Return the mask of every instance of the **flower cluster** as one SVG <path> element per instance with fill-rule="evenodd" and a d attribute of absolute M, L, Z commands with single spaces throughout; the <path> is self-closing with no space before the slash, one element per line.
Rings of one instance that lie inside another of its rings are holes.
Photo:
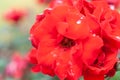
<path fill-rule="evenodd" d="M 21 78 L 23 75 L 25 68 L 26 70 L 27 64 L 27 59 L 23 58 L 19 53 L 14 53 L 14 56 L 13 54 L 12 58 L 10 62 L 6 67 L 5 75 L 6 74 L 8 76 L 10 76 L 14 78 Z"/>
<path fill-rule="evenodd" d="M 33 67 L 33 71 L 37 72 L 41 72 L 52 76 L 56 75 L 58 76 L 60 80 L 77 80 L 83 75 L 85 80 L 104 80 L 104 75 L 111 76 L 113 76 L 115 72 L 115 68 L 114 67 L 117 60 L 117 56 L 118 50 L 120 47 L 120 14 L 116 11 L 111 9 L 107 3 L 106 0 L 100 0 L 88 2 L 85 0 L 55 0 L 51 2 L 50 7 L 43 12 L 43 14 L 37 15 L 36 21 L 34 25 L 32 27 L 30 31 L 30 39 L 34 48 L 32 50 L 30 56 L 29 56 L 31 61 L 35 66 Z M 113 73 L 112 75 L 109 73 Z"/>

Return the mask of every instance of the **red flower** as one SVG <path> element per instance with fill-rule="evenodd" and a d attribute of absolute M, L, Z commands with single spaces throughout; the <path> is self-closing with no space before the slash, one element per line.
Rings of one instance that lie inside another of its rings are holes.
<path fill-rule="evenodd" d="M 109 71 L 113 69 L 115 64 L 117 60 L 117 51 L 120 46 L 118 45 L 120 44 L 119 39 L 120 34 L 119 33 L 119 13 L 115 11 L 110 9 L 108 5 L 105 1 L 96 1 L 88 2 L 84 0 L 74 0 L 76 1 L 69 0 L 71 1 L 65 0 L 61 0 L 61 4 L 59 1 L 55 0 L 55 2 L 52 2 L 51 7 L 50 5 L 51 8 L 45 10 L 43 14 L 37 16 L 37 18 L 36 22 L 33 26 L 30 31 L 31 36 L 30 37 L 32 44 L 36 49 L 32 52 L 31 57 L 32 55 L 31 59 L 35 64 L 34 71 L 40 71 L 46 74 L 48 74 L 52 76 L 57 75 L 60 79 L 61 80 L 67 79 L 68 80 L 78 80 L 78 78 L 82 75 L 84 76 L 85 80 L 97 80 L 97 75 L 100 80 L 104 80 L 104 75 L 108 75 Z"/>
<path fill-rule="evenodd" d="M 12 57 L 12 58 L 11 62 L 7 65 L 6 70 L 6 74 L 9 76 L 11 76 L 15 78 L 21 78 L 23 74 L 24 70 L 25 69 L 27 65 L 27 61 L 23 58 L 17 53 L 15 53 Z"/>
<path fill-rule="evenodd" d="M 8 10 L 4 15 L 4 18 L 9 21 L 16 23 L 22 19 L 24 16 L 25 18 L 26 12 L 27 11 L 20 9 L 12 9 Z"/>
<path fill-rule="evenodd" d="M 97 36 L 93 35 L 88 35 L 90 34 L 89 27 L 85 22 L 86 22 L 85 16 L 80 13 L 79 12 L 78 10 L 72 7 L 66 6 L 59 6 L 45 14 L 44 18 L 43 15 L 39 16 L 38 15 L 39 19 L 37 17 L 37 22 L 36 22 L 31 30 L 31 37 L 32 43 L 37 49 L 37 54 L 38 66 L 40 67 L 35 67 L 41 69 L 39 70 L 50 75 L 52 75 L 56 74 L 61 80 L 64 79 L 75 80 L 79 78 L 80 75 L 81 77 L 82 72 L 82 58 L 83 58 L 85 62 L 91 60 L 91 64 L 94 58 L 95 59 L 92 55 L 94 55 L 95 51 L 95 50 L 99 50 L 99 49 L 102 45 L 103 44 L 101 39 Z M 40 35 L 44 35 L 45 36 L 40 36 Z M 78 60 L 81 61 L 81 62 L 78 62 Z M 49 25 L 49 26 L 47 25 L 48 23 Z M 94 47 L 98 46 L 97 47 L 97 48 Z M 86 55 L 89 54 L 89 56 Z M 90 43 L 93 42 L 92 44 Z M 98 43 L 100 44 L 95 44 Z M 82 50 L 85 49 L 84 51 Z M 83 53 L 85 54 L 80 54 Z M 54 33 L 53 31 L 54 29 Z M 96 55 L 97 57 L 97 54 Z M 43 56 L 45 57 L 42 57 Z M 84 57 L 81 57 L 82 56 Z"/>

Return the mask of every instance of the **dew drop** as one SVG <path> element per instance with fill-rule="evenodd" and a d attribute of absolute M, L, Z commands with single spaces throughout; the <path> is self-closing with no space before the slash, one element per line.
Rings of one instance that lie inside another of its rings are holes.
<path fill-rule="evenodd" d="M 73 76 L 75 75 L 72 69 L 70 69 L 69 73 L 72 77 Z"/>
<path fill-rule="evenodd" d="M 120 40 L 120 36 L 116 36 L 116 39 Z"/>
<path fill-rule="evenodd" d="M 114 5 L 110 5 L 110 9 L 115 10 L 115 6 Z"/>
<path fill-rule="evenodd" d="M 79 19 L 84 19 L 84 16 L 83 16 Z"/>
<path fill-rule="evenodd" d="M 96 37 L 96 34 L 93 34 L 93 37 Z"/>
<path fill-rule="evenodd" d="M 54 57 L 57 57 L 57 55 L 53 52 L 49 53 Z"/>
<path fill-rule="evenodd" d="M 81 22 L 81 20 L 79 20 L 75 23 L 80 24 Z"/>
<path fill-rule="evenodd" d="M 57 62 L 56 65 L 59 66 L 60 64 L 61 63 Z"/>

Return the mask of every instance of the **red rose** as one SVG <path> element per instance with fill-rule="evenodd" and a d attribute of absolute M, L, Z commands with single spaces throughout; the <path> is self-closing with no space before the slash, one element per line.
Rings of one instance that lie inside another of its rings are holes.
<path fill-rule="evenodd" d="M 43 72 L 49 74 L 49 75 L 53 75 L 55 74 L 61 79 L 67 79 L 74 80 L 78 79 L 81 74 L 82 74 L 82 59 L 86 62 L 91 61 L 90 64 L 97 58 L 95 57 L 93 57 L 94 53 L 102 46 L 102 39 L 98 38 L 100 37 L 95 35 L 90 35 L 89 25 L 88 25 L 85 23 L 87 19 L 86 20 L 85 16 L 78 12 L 80 11 L 72 7 L 66 6 L 59 6 L 55 8 L 52 10 L 48 12 L 50 13 L 45 13 L 45 15 L 41 20 L 41 17 L 44 15 L 38 16 L 39 18 L 37 18 L 37 21 L 33 26 L 31 30 L 31 37 L 32 43 L 37 49 L 37 57 L 39 69 Z M 81 61 L 81 62 L 78 62 L 78 60 Z M 95 54 L 96 56 L 99 54 Z M 47 25 L 48 23 L 49 25 L 49 26 Z M 92 44 L 90 43 L 93 42 Z M 98 43 L 100 44 L 95 44 Z M 83 53 L 85 54 L 80 54 Z M 47 68 L 48 70 L 45 69 Z M 37 66 L 36 68 L 38 68 Z M 45 57 L 42 57 L 43 56 Z M 44 72 L 45 71 L 47 72 Z"/>
<path fill-rule="evenodd" d="M 46 74 L 48 74 L 52 76 L 57 75 L 60 79 L 61 80 L 67 79 L 68 80 L 78 80 L 78 78 L 82 75 L 84 76 L 85 80 L 97 80 L 97 76 L 100 80 L 104 80 L 104 75 L 108 75 L 108 74 L 113 68 L 117 60 L 117 51 L 119 47 L 120 42 L 119 41 L 119 13 L 115 11 L 110 9 L 108 5 L 105 1 L 96 1 L 88 2 L 84 0 L 74 0 L 76 1 L 69 0 L 71 1 L 65 0 L 59 0 L 62 2 L 61 3 L 55 0 L 55 2 L 52 2 L 51 7 L 50 5 L 51 8 L 45 10 L 43 14 L 37 16 L 36 22 L 35 23 L 32 27 L 30 31 L 30 39 L 32 43 L 32 44 L 36 49 L 34 53 L 32 54 L 34 59 L 30 59 L 34 62 L 37 62 L 35 68 L 34 66 L 34 71 L 40 71 Z"/>

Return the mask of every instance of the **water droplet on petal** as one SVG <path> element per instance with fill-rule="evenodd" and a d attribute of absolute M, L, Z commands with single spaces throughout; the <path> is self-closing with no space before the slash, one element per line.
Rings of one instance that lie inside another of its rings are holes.
<path fill-rule="evenodd" d="M 79 19 L 84 19 L 84 16 L 83 16 Z"/>
<path fill-rule="evenodd" d="M 60 64 L 61 63 L 57 62 L 56 65 L 59 66 Z"/>
<path fill-rule="evenodd" d="M 93 37 L 96 37 L 96 34 L 93 34 Z"/>
<path fill-rule="evenodd" d="M 115 6 L 114 5 L 110 5 L 110 9 L 115 10 Z"/>
<path fill-rule="evenodd" d="M 79 20 L 75 23 L 80 24 L 81 22 L 81 20 Z"/>
<path fill-rule="evenodd" d="M 73 76 L 75 75 L 72 69 L 70 69 L 69 73 L 72 77 Z"/>
<path fill-rule="evenodd" d="M 120 40 L 120 36 L 116 36 L 116 39 Z"/>
<path fill-rule="evenodd" d="M 56 53 L 52 52 L 50 53 L 53 57 L 57 57 Z"/>

